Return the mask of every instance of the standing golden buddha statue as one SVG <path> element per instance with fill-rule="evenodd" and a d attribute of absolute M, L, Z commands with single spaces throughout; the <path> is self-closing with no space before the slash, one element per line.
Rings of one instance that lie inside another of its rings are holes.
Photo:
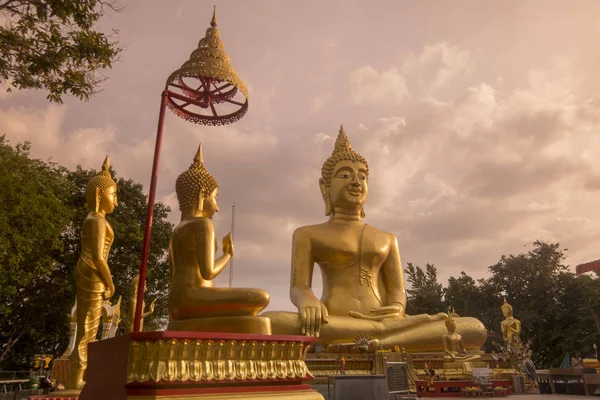
<path fill-rule="evenodd" d="M 88 343 L 95 341 L 101 319 L 103 302 L 111 298 L 115 292 L 113 281 L 107 262 L 108 256 L 114 237 L 114 231 L 106 219 L 106 215 L 112 213 L 117 204 L 117 187 L 109 172 L 110 165 L 108 156 L 106 156 L 101 173 L 91 178 L 87 185 L 85 193 L 88 214 L 83 222 L 81 234 L 81 249 L 80 256 L 75 268 L 76 298 L 77 307 L 76 311 L 77 325 L 74 348 L 69 358 L 70 362 L 70 378 L 66 389 L 81 390 L 85 383 L 83 379 L 87 364 L 87 349 Z"/>
<path fill-rule="evenodd" d="M 238 288 L 215 288 L 213 281 L 225 267 L 233 255 L 234 249 L 231 232 L 223 238 L 223 256 L 216 258 L 217 244 L 212 217 L 219 211 L 217 202 L 218 194 L 218 184 L 214 177 L 205 169 L 201 144 L 191 166 L 176 179 L 176 192 L 181 212 L 181 221 L 172 234 L 169 247 L 170 287 L 168 307 L 171 320 L 168 330 L 240 333 L 271 334 L 270 321 L 266 318 L 257 316 L 269 303 L 269 295 L 265 290 Z"/>
<path fill-rule="evenodd" d="M 330 219 L 322 224 L 300 227 L 294 232 L 293 239 L 290 297 L 298 312 L 267 312 L 262 315 L 270 317 L 274 334 L 300 334 L 318 337 L 317 341 L 323 344 L 350 343 L 356 335 L 362 334 L 378 340 L 382 348 L 393 348 L 396 344 L 410 351 L 443 351 L 441 338 L 446 332 L 445 322 L 447 314 L 406 316 L 406 297 L 401 262 L 396 238 L 392 233 L 384 232 L 361 221 L 365 216 L 364 205 L 367 198 L 369 171 L 367 160 L 354 151 L 345 132 L 341 126 L 332 154 L 323 164 L 319 185 L 325 205 L 325 213 Z M 457 332 L 461 333 L 466 349 L 478 350 L 486 340 L 487 333 L 482 323 L 474 318 L 456 318 Z M 315 262 L 320 266 L 323 283 L 323 294 L 320 301 L 312 291 L 312 277 Z"/>
<path fill-rule="evenodd" d="M 513 308 L 507 301 L 504 297 L 504 302 L 501 307 L 501 310 L 505 318 L 501 323 L 501 331 L 506 342 L 510 342 L 514 341 L 519 342 L 520 340 L 521 326 L 521 322 L 513 316 Z"/>

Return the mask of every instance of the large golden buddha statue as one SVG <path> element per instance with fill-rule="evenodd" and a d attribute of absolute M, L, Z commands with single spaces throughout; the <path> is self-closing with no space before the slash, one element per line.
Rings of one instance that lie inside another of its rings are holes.
<path fill-rule="evenodd" d="M 218 184 L 214 177 L 205 169 L 201 144 L 191 166 L 176 179 L 176 192 L 181 212 L 181 221 L 171 236 L 169 251 L 170 277 L 170 288 L 168 307 L 171 320 L 168 330 L 271 334 L 269 318 L 257 316 L 269 303 L 269 293 L 259 289 L 231 288 L 215 288 L 213 282 L 234 254 L 234 248 L 231 232 L 222 239 L 223 256 L 216 258 L 217 244 L 212 218 L 215 213 L 219 211 L 217 202 L 218 194 Z"/>
<path fill-rule="evenodd" d="M 117 187 L 109 172 L 110 163 L 107 155 L 102 167 L 102 171 L 97 175 L 91 178 L 87 185 L 85 194 L 88 213 L 83 223 L 81 235 L 81 249 L 80 256 L 75 268 L 76 298 L 76 314 L 77 324 L 75 341 L 73 350 L 70 356 L 70 380 L 67 385 L 67 389 L 76 390 L 81 390 L 85 383 L 83 379 L 87 364 L 87 349 L 88 343 L 95 341 L 101 319 L 103 302 L 111 298 L 115 292 L 115 288 L 107 262 L 108 256 L 114 237 L 113 229 L 105 217 L 112 212 L 117 205 Z"/>
<path fill-rule="evenodd" d="M 325 344 L 350 343 L 359 333 L 377 340 L 383 348 L 393 348 L 396 344 L 410 351 L 443 351 L 441 338 L 446 332 L 445 322 L 447 314 L 406 316 L 406 297 L 401 262 L 396 238 L 393 234 L 381 231 L 361 221 L 365 216 L 363 207 L 367 198 L 369 171 L 367 160 L 353 150 L 344 131 L 341 126 L 333 152 L 323 165 L 319 184 L 325 205 L 325 213 L 330 219 L 322 224 L 300 227 L 294 232 L 293 239 L 290 298 L 299 312 L 267 312 L 263 314 L 271 319 L 273 334 L 300 334 L 318 337 L 318 342 Z M 456 318 L 456 331 L 462 335 L 466 349 L 478 350 L 486 340 L 487 333 L 482 323 L 475 318 Z M 323 294 L 320 301 L 312 290 L 312 277 L 315 263 L 319 265 L 323 279 Z"/>

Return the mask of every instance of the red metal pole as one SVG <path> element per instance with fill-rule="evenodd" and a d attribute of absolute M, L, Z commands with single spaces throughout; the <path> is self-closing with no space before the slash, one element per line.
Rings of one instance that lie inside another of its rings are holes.
<path fill-rule="evenodd" d="M 153 218 L 158 169 L 161 146 L 167 97 L 167 92 L 165 89 L 162 93 L 157 132 L 152 173 L 148 199 L 148 203 L 146 223 L 144 234 L 144 238 L 141 263 L 139 273 L 139 280 L 133 331 L 140 332 L 140 325 L 143 309 L 143 304 L 147 266 L 150 242 Z"/>

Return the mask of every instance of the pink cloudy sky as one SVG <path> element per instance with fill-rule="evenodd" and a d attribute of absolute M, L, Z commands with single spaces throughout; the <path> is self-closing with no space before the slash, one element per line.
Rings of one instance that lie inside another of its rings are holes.
<path fill-rule="evenodd" d="M 343 123 L 354 147 L 369 160 L 371 173 L 366 222 L 397 234 L 403 262 L 435 263 L 444 281 L 462 270 L 481 278 L 502 254 L 525 252 L 534 240 L 558 241 L 568 249 L 570 266 L 600 258 L 600 87 L 598 77 L 600 58 L 600 1 L 377 1 L 257 1 L 216 3 L 221 35 L 234 66 L 250 90 L 250 111 L 238 124 L 219 128 L 195 126 L 168 114 L 159 177 L 158 198 L 177 210 L 173 184 L 178 173 L 187 168 L 200 141 L 204 144 L 206 166 L 220 182 L 220 213 L 214 220 L 219 237 L 229 230 L 231 204 L 236 203 L 236 286 L 262 287 L 272 294 L 271 310 L 293 308 L 288 299 L 291 237 L 295 227 L 325 220 L 317 183 L 321 164 L 330 154 L 339 125 Z M 49 105 L 41 92 L 0 93 L 0 130 L 13 143 L 30 139 L 35 157 L 50 158 L 68 167 L 99 168 L 107 152 L 119 174 L 148 186 L 160 95 L 166 77 L 186 60 L 209 25 L 213 1 L 122 1 L 128 8 L 103 19 L 104 28 L 117 28 L 127 48 L 121 59 L 108 74 L 103 93 L 85 104 L 69 98 L 63 106 Z M 216 282 L 227 285 L 227 270 Z M 175 223 L 180 216 L 174 211 L 170 218 Z"/>

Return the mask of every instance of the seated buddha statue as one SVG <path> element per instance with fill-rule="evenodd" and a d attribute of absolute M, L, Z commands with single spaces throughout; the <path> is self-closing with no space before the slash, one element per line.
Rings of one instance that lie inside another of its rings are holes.
<path fill-rule="evenodd" d="M 73 349 L 69 358 L 70 370 L 70 379 L 65 388 L 72 390 L 81 390 L 85 384 L 83 379 L 87 364 L 87 349 L 88 343 L 95 341 L 102 315 L 103 303 L 111 298 L 115 292 L 115 288 L 110 270 L 107 262 L 108 256 L 114 237 L 113 229 L 106 219 L 106 215 L 112 213 L 117 204 L 117 187 L 109 172 L 110 164 L 108 156 L 106 156 L 100 173 L 89 180 L 85 192 L 86 205 L 88 213 L 82 225 L 81 238 L 81 252 L 75 268 L 76 302 L 76 331 Z"/>
<path fill-rule="evenodd" d="M 366 158 L 354 151 L 344 131 L 341 126 L 332 154 L 323 164 L 319 185 L 325 205 L 325 213 L 329 218 L 325 223 L 297 228 L 293 235 L 290 297 L 292 302 L 297 308 L 297 312 L 267 312 L 263 314 L 271 319 L 273 334 L 282 334 L 315 336 L 320 344 L 351 343 L 357 335 L 362 334 L 378 340 L 381 348 L 388 349 L 398 345 L 411 352 L 420 351 L 442 351 L 441 337 L 446 331 L 444 322 L 446 314 L 410 316 L 406 314 L 406 296 L 401 262 L 396 237 L 361 221 L 365 217 L 364 206 L 368 192 L 369 167 Z M 479 349 L 485 342 L 487 335 L 484 325 L 475 318 L 456 318 L 457 331 L 463 336 L 466 349 Z M 318 299 L 312 289 L 313 268 L 315 263 L 320 267 L 323 283 L 322 299 Z"/>
<path fill-rule="evenodd" d="M 445 320 L 445 324 L 448 332 L 442 336 L 442 342 L 445 354 L 444 359 L 444 368 L 446 377 L 467 377 L 472 374 L 472 366 L 471 362 L 480 359 L 481 355 L 468 355 L 464 346 L 463 338 L 460 334 L 456 333 L 456 324 L 454 319 L 451 317 Z"/>
<path fill-rule="evenodd" d="M 521 326 L 521 322 L 517 319 L 513 317 L 513 308 L 507 301 L 504 297 L 504 302 L 501 308 L 503 314 L 505 318 L 501 323 L 501 331 L 505 340 L 505 342 L 520 341 Z"/>
<path fill-rule="evenodd" d="M 271 334 L 269 318 L 257 316 L 269 303 L 269 293 L 259 289 L 231 288 L 215 288 L 213 281 L 225 267 L 234 254 L 234 248 L 231 232 L 222 239 L 223 256 L 216 257 L 217 243 L 212 219 L 215 213 L 219 211 L 217 202 L 218 196 L 218 185 L 216 179 L 205 169 L 201 144 L 193 162 L 187 170 L 180 174 L 176 181 L 176 193 L 181 213 L 181 221 L 172 233 L 169 246 L 170 286 L 168 301 L 168 307 L 170 318 L 169 330 L 238 333 Z"/>

